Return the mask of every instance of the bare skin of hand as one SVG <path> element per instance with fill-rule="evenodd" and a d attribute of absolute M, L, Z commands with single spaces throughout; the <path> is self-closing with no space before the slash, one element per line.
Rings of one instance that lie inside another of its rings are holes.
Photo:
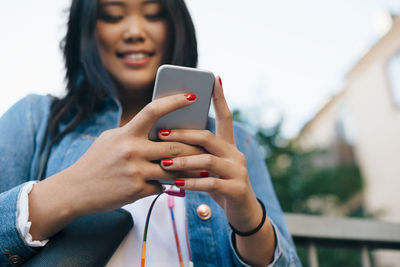
<path fill-rule="evenodd" d="M 147 196 L 159 193 L 163 190 L 161 185 L 153 180 L 172 180 L 183 176 L 197 177 L 189 172 L 173 172 L 164 170 L 156 161 L 165 158 L 185 156 L 205 153 L 201 148 L 179 142 L 155 142 L 148 140 L 148 133 L 153 125 L 160 117 L 177 109 L 193 104 L 195 101 L 188 99 L 184 94 L 180 94 L 159 99 L 150 103 L 143 109 L 128 123 L 122 127 L 106 131 L 101 134 L 83 156 L 74 164 L 65 170 L 34 185 L 29 195 L 29 219 L 32 223 L 30 232 L 34 240 L 42 240 L 47 239 L 56 233 L 78 217 L 93 213 L 112 210 Z"/>
<path fill-rule="evenodd" d="M 161 165 L 165 170 L 184 171 L 193 170 L 202 171 L 206 170 L 210 174 L 209 177 L 184 179 L 184 184 L 181 188 L 189 190 L 208 192 L 213 199 L 224 209 L 227 217 L 232 226 L 239 231 L 247 232 L 256 228 L 262 220 L 262 209 L 255 196 L 249 180 L 245 157 L 236 147 L 233 134 L 232 115 L 223 96 L 222 83 L 217 77 L 215 83 L 213 97 L 213 103 L 216 115 L 216 135 L 206 130 L 173 130 L 166 136 L 159 134 L 160 139 L 169 142 L 179 142 L 204 148 L 207 153 L 172 158 L 173 164 L 168 166 Z M 268 217 L 262 228 L 256 233 L 247 237 L 236 236 L 236 243 L 239 254 L 248 263 L 255 266 L 267 266 L 272 260 L 275 247 L 275 235 Z"/>

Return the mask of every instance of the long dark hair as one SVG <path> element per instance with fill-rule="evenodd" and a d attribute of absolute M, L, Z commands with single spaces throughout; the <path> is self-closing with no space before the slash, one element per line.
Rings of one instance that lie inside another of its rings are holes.
<path fill-rule="evenodd" d="M 96 25 L 99 4 L 97 0 L 73 0 L 71 5 L 66 35 L 61 45 L 63 51 L 66 70 L 67 92 L 66 96 L 53 102 L 50 114 L 49 125 L 50 136 L 53 144 L 57 142 L 66 134 L 97 111 L 102 108 L 106 97 L 118 97 L 115 84 L 103 65 L 99 54 L 96 37 Z M 166 56 L 166 63 L 191 67 L 197 66 L 197 44 L 194 26 L 184 0 L 159 0 L 169 27 L 169 40 L 170 54 Z M 68 125 L 61 131 L 57 130 L 62 122 Z"/>

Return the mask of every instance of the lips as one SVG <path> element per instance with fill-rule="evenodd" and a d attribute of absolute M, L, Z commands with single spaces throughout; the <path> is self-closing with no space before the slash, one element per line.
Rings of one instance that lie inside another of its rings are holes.
<path fill-rule="evenodd" d="M 133 67 L 138 67 L 142 66 L 146 64 L 150 61 L 151 57 L 156 53 L 143 50 L 127 50 L 129 51 L 118 52 L 116 53 L 118 58 L 119 58 L 127 65 Z"/>

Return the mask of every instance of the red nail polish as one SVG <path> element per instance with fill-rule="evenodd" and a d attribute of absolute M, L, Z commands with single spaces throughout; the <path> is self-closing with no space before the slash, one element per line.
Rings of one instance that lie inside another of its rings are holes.
<path fill-rule="evenodd" d="M 186 95 L 185 93 L 185 97 L 188 99 L 186 100 L 193 101 L 196 99 L 196 95 L 191 93 L 187 93 Z"/>
<path fill-rule="evenodd" d="M 218 76 L 219 80 L 219 82 L 222 88 L 222 81 L 220 76 Z"/>
<path fill-rule="evenodd" d="M 162 136 L 166 136 L 170 135 L 171 131 L 172 130 L 161 130 L 159 131 Z"/>
<path fill-rule="evenodd" d="M 201 171 L 200 174 L 201 177 L 208 177 L 209 175 L 208 171 Z"/>
<path fill-rule="evenodd" d="M 169 166 L 173 165 L 173 160 L 171 159 L 163 159 L 162 161 L 162 165 L 165 166 Z"/>
<path fill-rule="evenodd" d="M 175 180 L 174 184 L 177 186 L 184 186 L 185 184 L 185 180 L 180 179 L 176 179 L 178 180 Z"/>

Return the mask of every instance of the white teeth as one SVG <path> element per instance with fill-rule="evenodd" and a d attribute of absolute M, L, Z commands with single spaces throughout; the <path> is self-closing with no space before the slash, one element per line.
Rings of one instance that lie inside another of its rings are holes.
<path fill-rule="evenodd" d="M 135 53 L 131 54 L 127 54 L 123 57 L 125 57 L 135 60 L 144 59 L 142 58 L 148 57 L 148 54 L 142 53 Z"/>

